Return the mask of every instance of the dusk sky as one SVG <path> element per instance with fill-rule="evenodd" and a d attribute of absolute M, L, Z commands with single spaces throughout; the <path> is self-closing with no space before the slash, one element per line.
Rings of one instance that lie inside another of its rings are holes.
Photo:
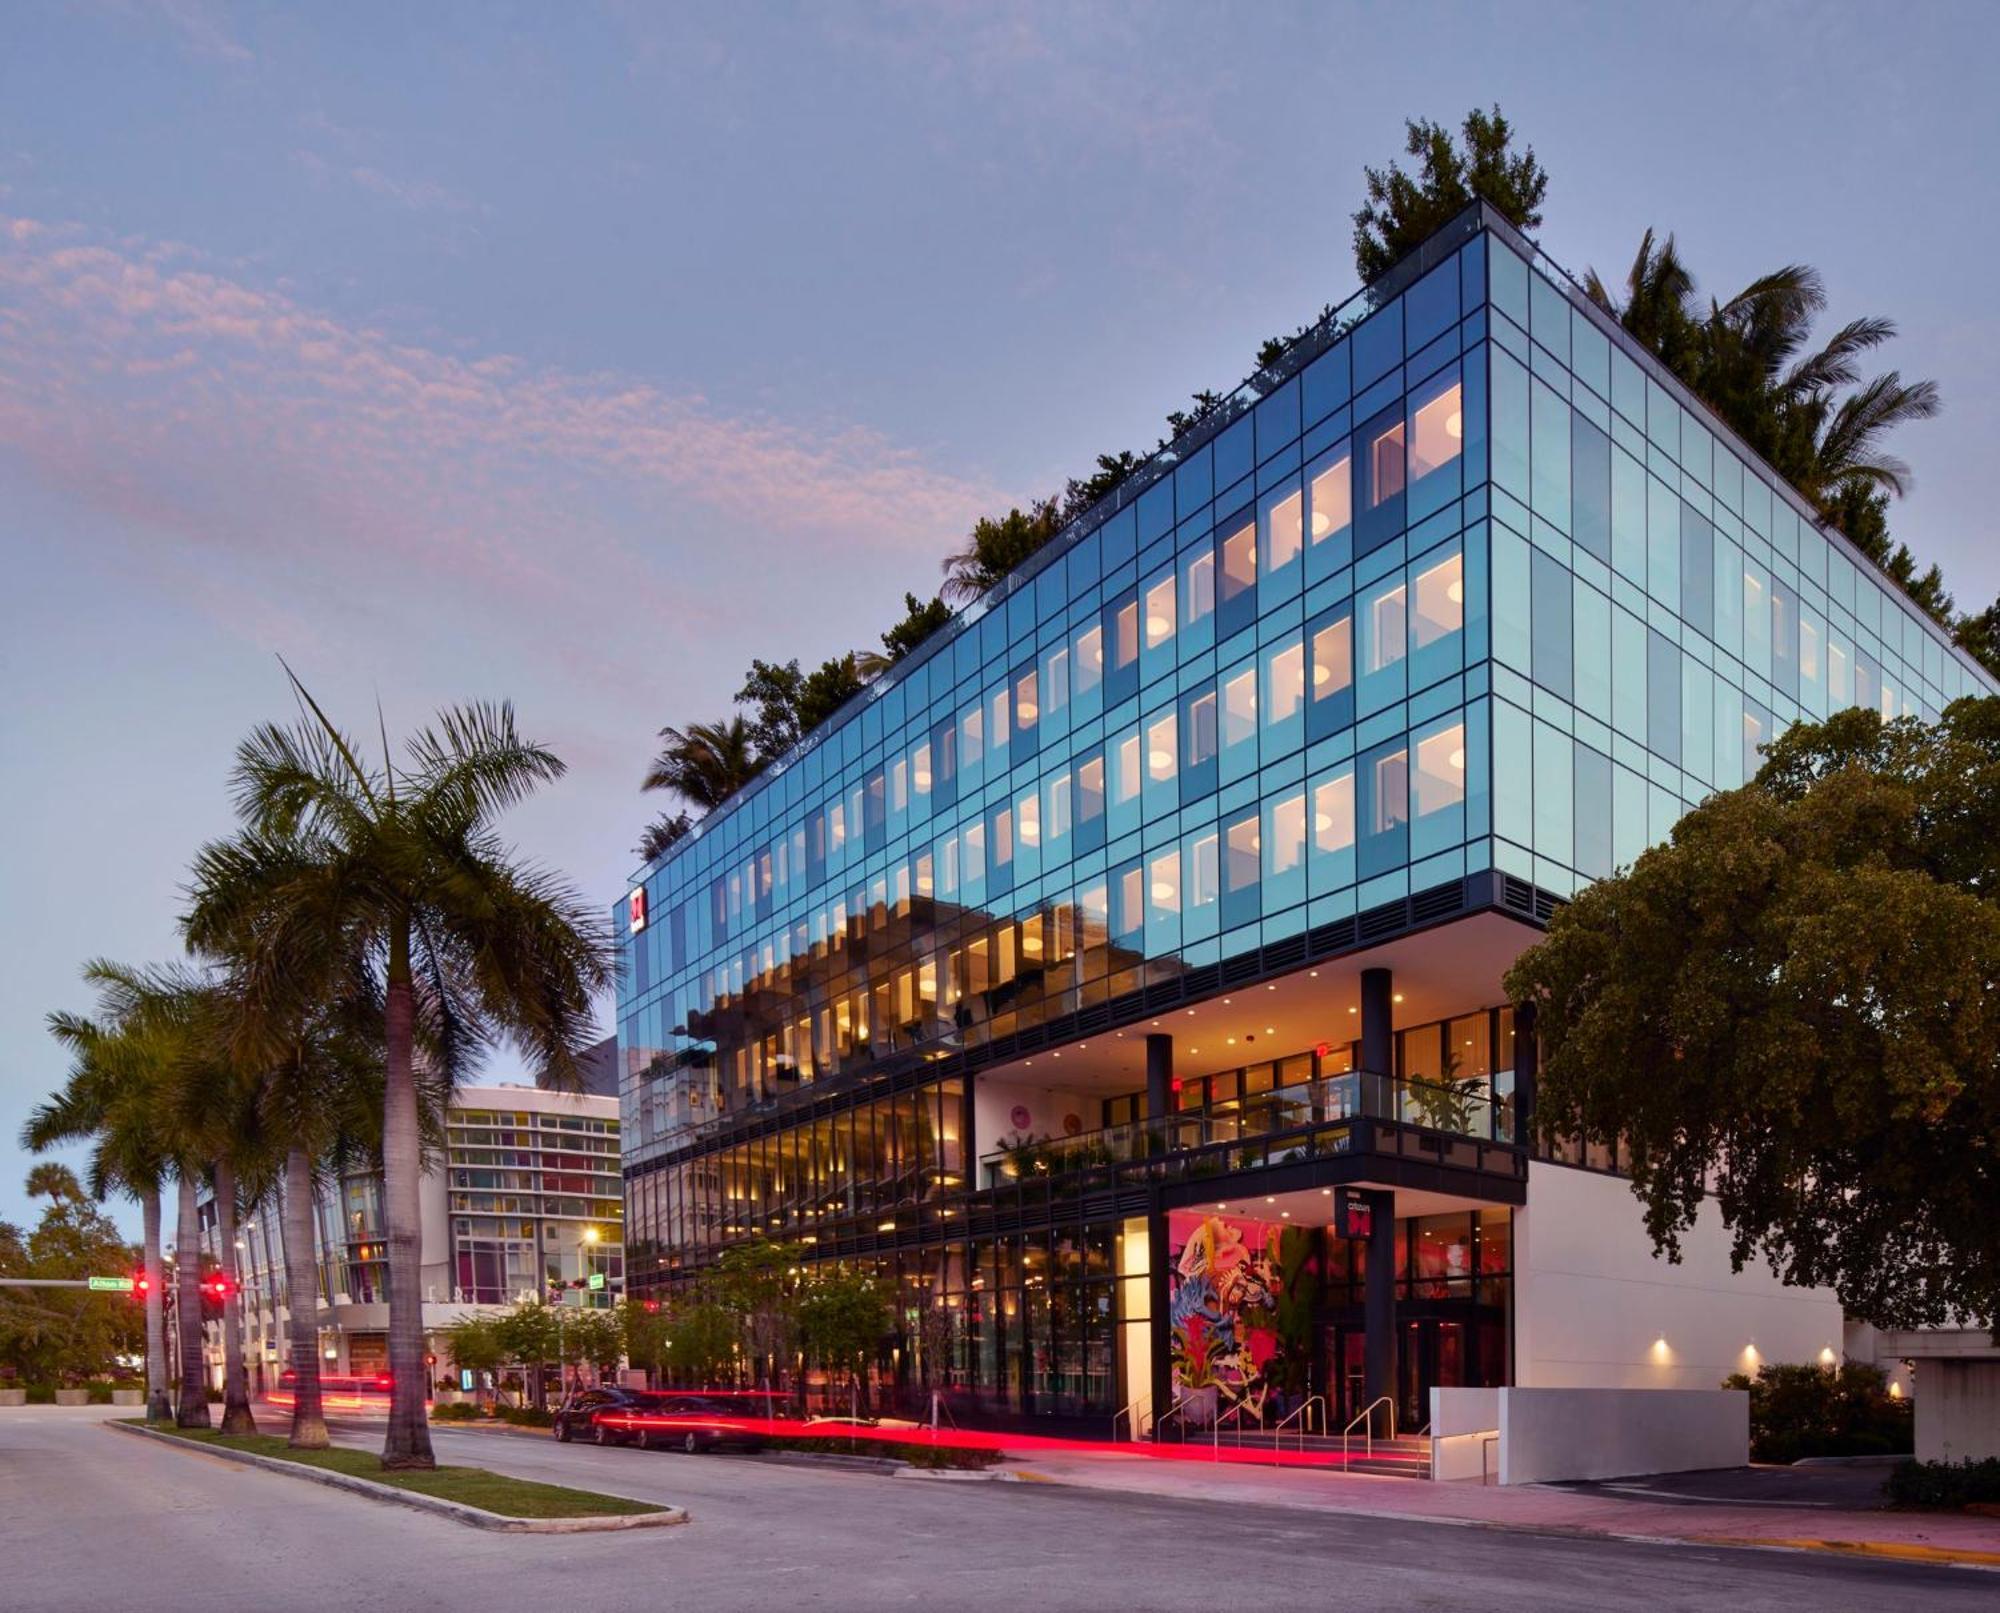
<path fill-rule="evenodd" d="M 507 697 L 571 772 L 506 828 L 606 906 L 624 890 L 651 801 L 637 790 L 659 725 L 720 715 L 751 656 L 819 658 L 875 641 L 978 514 L 1057 488 L 1103 450 L 1150 447 L 1189 392 L 1234 385 L 1263 336 L 1292 329 L 1355 288 L 1349 238 L 1365 165 L 1399 156 L 1403 121 L 1497 100 L 1552 174 L 1542 244 L 1569 268 L 1621 276 L 1645 227 L 1674 230 L 1706 289 L 1725 296 L 1762 269 L 1804 260 L 1825 273 L 1836 319 L 1885 313 L 1903 330 L 1883 363 L 1940 381 L 1946 412 L 1895 442 L 1917 477 L 1892 525 L 1973 609 L 2000 592 L 1992 514 L 2000 215 L 1986 170 L 2000 137 L 1991 79 L 2000 15 L 1992 5 L 1196 5 L 238 6 L 195 0 L 14 4 L 0 22 L 0 749 L 9 829 L 0 877 L 0 1218 L 25 1219 L 18 1124 L 65 1069 L 42 1027 L 49 1009 L 86 1007 L 81 961 L 173 959 L 188 856 L 232 825 L 225 780 L 235 742 L 260 720 L 290 717 L 279 653 L 346 724 L 408 730 L 446 701 Z"/>

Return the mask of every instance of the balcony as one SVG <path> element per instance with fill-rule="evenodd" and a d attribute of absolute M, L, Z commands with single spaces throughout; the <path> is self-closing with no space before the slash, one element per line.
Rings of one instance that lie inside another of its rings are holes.
<path fill-rule="evenodd" d="M 1521 1154 L 1511 1140 L 1511 1112 L 1494 1104 L 1485 1078 L 1439 1084 L 1356 1072 L 1280 1088 L 1239 1101 L 1229 1110 L 1177 1114 L 1059 1138 L 1022 1142 L 983 1156 L 981 1180 L 985 1189 L 1032 1189 L 1043 1183 L 1055 1192 L 1173 1182 L 1360 1153 L 1386 1154 L 1512 1177 L 1521 1174 Z"/>

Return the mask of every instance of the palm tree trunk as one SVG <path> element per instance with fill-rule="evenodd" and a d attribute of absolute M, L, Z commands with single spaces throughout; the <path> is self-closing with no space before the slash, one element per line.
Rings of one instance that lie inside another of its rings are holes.
<path fill-rule="evenodd" d="M 144 1254 L 147 1397 L 147 1421 L 164 1422 L 173 1418 L 173 1407 L 168 1391 L 167 1345 L 163 1264 L 161 1248 L 162 1205 L 157 1183 L 141 1194 Z"/>
<path fill-rule="evenodd" d="M 239 1267 L 236 1255 L 236 1183 L 230 1163 L 218 1160 L 215 1167 L 215 1192 L 220 1269 L 226 1281 L 222 1321 L 224 1356 L 224 1411 L 220 1431 L 231 1436 L 253 1435 L 257 1431 L 250 1405 L 241 1326 L 243 1313 Z"/>
<path fill-rule="evenodd" d="M 421 1273 L 420 1183 L 421 1161 L 417 1098 L 413 1066 L 414 1006 L 407 927 L 392 925 L 385 1020 L 386 1042 L 383 1142 L 385 1228 L 388 1257 L 389 1312 L 388 1349 L 392 1385 L 389 1424 L 382 1457 L 385 1468 L 435 1468 L 426 1412 Z"/>
<path fill-rule="evenodd" d="M 289 1443 L 292 1448 L 322 1449 L 330 1445 L 321 1392 L 318 1329 L 319 1294 L 315 1248 L 313 1163 L 305 1149 L 294 1147 L 287 1154 L 283 1198 L 283 1232 L 288 1306 L 287 1347 L 294 1380 L 294 1410 Z"/>
<path fill-rule="evenodd" d="M 175 1420 L 180 1427 L 207 1428 L 211 1426 L 203 1369 L 200 1281 L 200 1245 L 195 1176 L 190 1169 L 178 1170 L 178 1206 L 176 1256 L 176 1302 L 180 1365 L 179 1397 Z"/>

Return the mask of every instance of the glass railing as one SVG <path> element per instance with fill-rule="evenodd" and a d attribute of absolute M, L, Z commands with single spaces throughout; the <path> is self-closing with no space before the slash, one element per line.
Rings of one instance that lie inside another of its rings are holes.
<path fill-rule="evenodd" d="M 985 1187 L 1216 1148 L 1260 1138 L 1310 1135 L 1318 1128 L 1364 1117 L 1482 1141 L 1511 1142 L 1485 1077 L 1438 1083 L 1353 1072 L 1283 1087 L 1232 1101 L 1227 1107 L 1132 1122 L 1071 1136 L 1021 1140 L 982 1157 Z"/>

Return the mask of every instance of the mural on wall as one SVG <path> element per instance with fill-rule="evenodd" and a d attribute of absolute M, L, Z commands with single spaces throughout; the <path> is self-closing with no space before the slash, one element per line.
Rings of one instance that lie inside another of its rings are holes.
<path fill-rule="evenodd" d="M 1203 1427 L 1241 1402 L 1247 1404 L 1246 1417 L 1260 1422 L 1273 1383 L 1270 1369 L 1281 1351 L 1278 1324 L 1282 1280 L 1281 1237 L 1290 1229 L 1245 1218 L 1187 1212 L 1168 1215 L 1171 1268 L 1171 1338 L 1174 1399 L 1187 1397 L 1186 1420 Z"/>

